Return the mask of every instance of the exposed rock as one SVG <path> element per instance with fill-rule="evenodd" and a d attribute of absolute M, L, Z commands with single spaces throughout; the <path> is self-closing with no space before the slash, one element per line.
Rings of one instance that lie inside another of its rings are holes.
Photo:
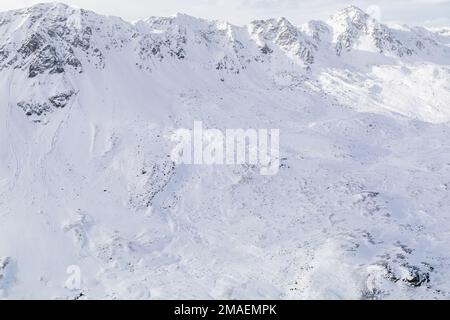
<path fill-rule="evenodd" d="M 44 45 L 44 39 L 40 34 L 36 33 L 30 36 L 23 44 L 17 52 L 21 53 L 23 58 L 27 58 L 27 57 L 41 49 Z"/>
<path fill-rule="evenodd" d="M 136 186 L 136 190 L 132 192 L 130 200 L 130 205 L 136 208 L 141 208 L 150 207 L 154 199 L 159 193 L 163 192 L 175 173 L 175 164 L 171 161 L 165 161 L 161 163 L 154 164 L 150 170 L 144 175 L 144 179 L 140 185 Z"/>
<path fill-rule="evenodd" d="M 420 287 L 423 285 L 430 283 L 430 273 L 435 269 L 426 263 L 423 267 L 412 266 L 407 264 L 406 263 L 403 267 L 407 274 L 403 276 L 402 280 L 410 286 L 413 287 Z"/>
<path fill-rule="evenodd" d="M 27 116 L 31 116 L 34 115 L 39 116 L 44 115 L 51 111 L 51 108 L 49 104 L 45 103 L 22 102 L 21 102 L 20 101 L 17 105 L 24 111 Z"/>
<path fill-rule="evenodd" d="M 10 286 L 14 280 L 13 267 L 13 262 L 11 258 L 9 257 L 0 257 L 0 297 L 2 297 L 6 295 L 8 290 Z"/>
<path fill-rule="evenodd" d="M 273 50 L 269 48 L 267 44 L 265 45 L 261 48 L 261 51 L 262 53 L 267 55 L 268 54 L 274 53 L 273 52 Z"/>
<path fill-rule="evenodd" d="M 74 91 L 68 91 L 70 92 L 63 93 L 50 97 L 49 100 L 52 106 L 56 107 L 57 108 L 64 108 L 70 101 L 70 100 L 75 93 Z"/>

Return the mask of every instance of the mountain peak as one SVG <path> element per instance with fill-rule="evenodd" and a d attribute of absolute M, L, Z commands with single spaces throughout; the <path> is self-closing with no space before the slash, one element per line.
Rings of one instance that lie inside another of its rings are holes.
<path fill-rule="evenodd" d="M 54 10 L 66 10 L 72 7 L 64 3 L 58 2 L 46 2 L 44 3 L 38 3 L 29 7 L 25 8 L 29 11 L 36 11 L 43 12 Z"/>
<path fill-rule="evenodd" d="M 350 6 L 344 8 L 340 10 L 335 14 L 338 15 L 344 15 L 353 16 L 358 15 L 362 16 L 363 15 L 368 15 L 363 10 L 358 7 L 354 5 L 350 5 Z"/>
<path fill-rule="evenodd" d="M 361 25 L 366 23 L 370 19 L 369 15 L 359 8 L 355 6 L 349 6 L 339 11 L 330 17 L 329 23 L 333 25 L 337 23 L 342 25 L 343 24 L 347 25 L 352 24 Z"/>
<path fill-rule="evenodd" d="M 176 12 L 176 13 L 171 16 L 171 17 L 179 19 L 196 20 L 200 19 L 198 18 L 193 16 L 185 13 L 180 12 Z"/>

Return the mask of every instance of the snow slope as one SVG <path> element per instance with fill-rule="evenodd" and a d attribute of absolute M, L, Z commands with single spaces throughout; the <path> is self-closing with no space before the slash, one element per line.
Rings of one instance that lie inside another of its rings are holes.
<path fill-rule="evenodd" d="M 354 6 L 334 14 L 327 22 L 313 21 L 297 27 L 284 18 L 255 21 L 244 27 L 177 14 L 172 17 L 152 17 L 132 24 L 115 17 L 110 17 L 56 3 L 0 13 L 0 298 L 105 299 L 148 298 L 265 299 L 327 298 L 331 299 L 450 298 L 449 215 L 450 157 L 450 35 L 445 30 L 433 31 L 416 27 L 389 27 L 374 20 Z M 168 137 L 177 128 L 192 128 L 195 120 L 210 128 L 280 128 L 282 160 L 278 176 L 261 176 L 255 166 L 175 166 L 169 156 L 173 145 Z M 81 288 L 66 288 L 67 268 L 73 264 L 81 268 Z"/>

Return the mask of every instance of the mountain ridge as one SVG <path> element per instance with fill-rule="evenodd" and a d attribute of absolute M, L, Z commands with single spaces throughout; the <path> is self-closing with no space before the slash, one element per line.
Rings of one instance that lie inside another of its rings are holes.
<path fill-rule="evenodd" d="M 369 66 L 381 64 L 394 64 L 403 59 L 401 63 L 430 62 L 436 64 L 449 63 L 450 56 L 449 38 L 424 29 L 404 27 L 402 31 L 389 28 L 376 21 L 357 7 L 351 6 L 338 12 L 326 22 L 312 21 L 298 28 L 284 18 L 252 21 L 248 26 L 240 27 L 225 22 L 205 20 L 182 14 L 169 17 L 150 17 L 131 24 L 120 18 L 101 15 L 86 10 L 73 8 L 61 3 L 48 3 L 0 14 L 0 70 L 11 69 L 20 69 L 27 73 L 30 80 L 53 75 L 67 81 L 68 74 L 82 73 L 85 68 L 105 69 L 111 56 L 121 56 L 136 68 L 150 73 L 158 68 L 164 69 L 166 65 L 184 61 L 189 65 L 209 71 L 212 77 L 222 81 L 231 75 L 238 77 L 244 73 L 266 73 L 269 78 L 301 79 L 314 79 L 321 76 L 324 70 L 345 65 L 361 73 Z M 40 116 L 52 109 L 51 101 L 64 96 L 72 97 L 78 89 L 72 87 L 55 93 L 34 106 L 30 101 L 17 101 L 17 105 L 23 109 L 27 115 Z M 37 84 L 29 83 L 33 88 Z M 359 61 L 366 61 L 364 66 Z"/>

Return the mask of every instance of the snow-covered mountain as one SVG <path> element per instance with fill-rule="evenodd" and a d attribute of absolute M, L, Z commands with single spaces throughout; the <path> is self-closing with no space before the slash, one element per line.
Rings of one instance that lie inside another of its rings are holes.
<path fill-rule="evenodd" d="M 0 14 L 0 298 L 247 298 L 339 298 L 362 299 L 403 298 L 450 298 L 449 215 L 450 157 L 450 34 L 447 29 L 431 30 L 419 27 L 383 25 L 356 7 L 348 7 L 326 20 L 295 26 L 285 18 L 253 21 L 245 27 L 178 14 L 171 17 L 151 17 L 134 23 L 57 3 L 48 3 Z M 282 161 L 277 176 L 261 176 L 255 166 L 176 166 L 169 156 L 173 146 L 169 136 L 177 128 L 192 128 L 194 121 L 202 121 L 208 128 L 280 128 Z M 80 267 L 81 288 L 66 288 L 68 266 Z"/>

